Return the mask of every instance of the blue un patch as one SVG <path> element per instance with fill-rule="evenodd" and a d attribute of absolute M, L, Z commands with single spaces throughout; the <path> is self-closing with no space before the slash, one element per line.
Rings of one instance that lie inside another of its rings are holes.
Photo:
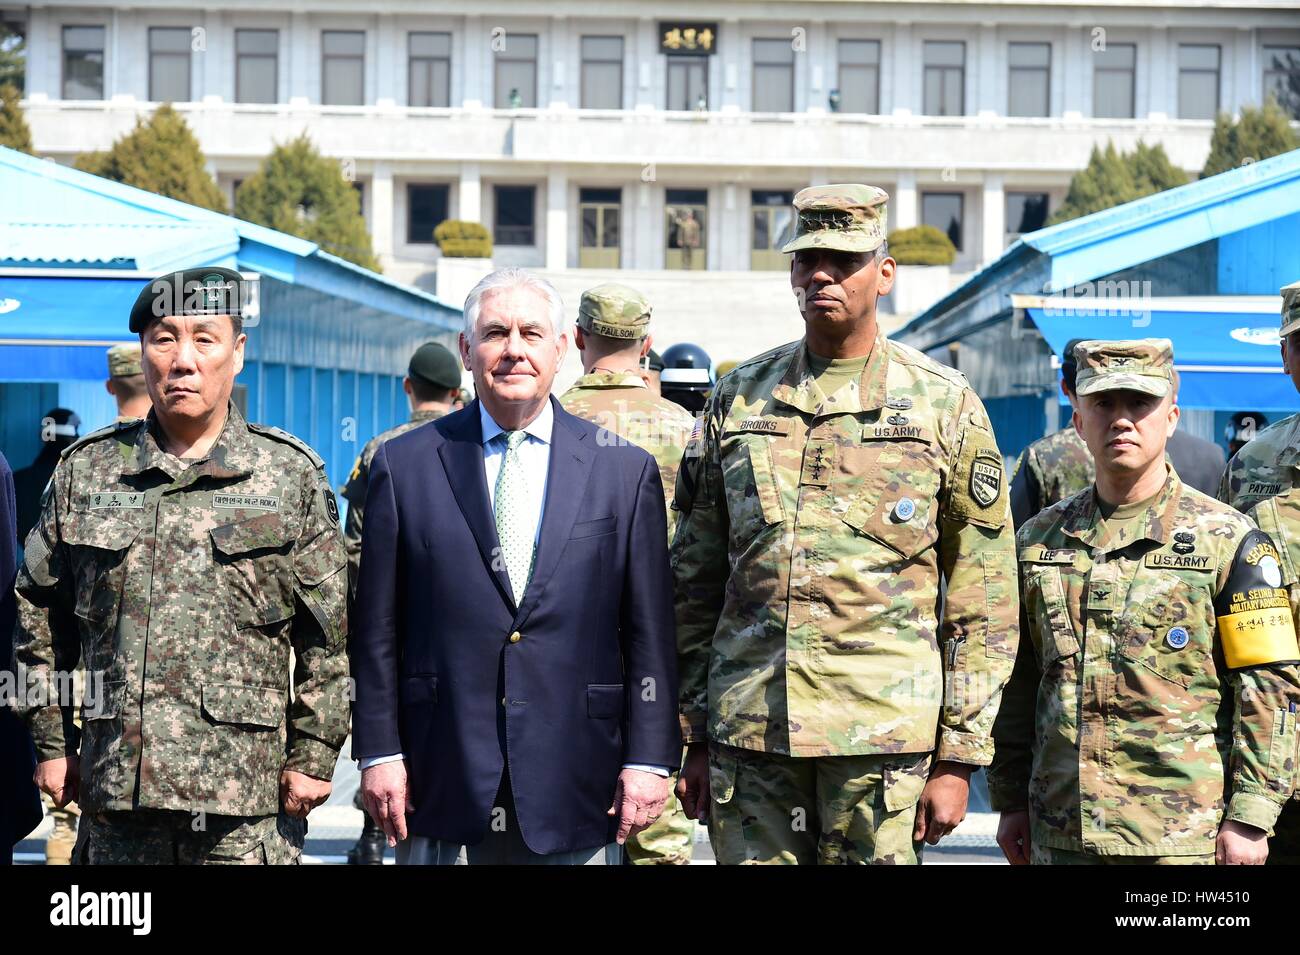
<path fill-rule="evenodd" d="M 1185 647 L 1189 641 L 1189 635 L 1187 630 L 1182 627 L 1173 627 L 1166 633 L 1166 641 L 1169 646 L 1175 650 L 1179 650 Z"/>

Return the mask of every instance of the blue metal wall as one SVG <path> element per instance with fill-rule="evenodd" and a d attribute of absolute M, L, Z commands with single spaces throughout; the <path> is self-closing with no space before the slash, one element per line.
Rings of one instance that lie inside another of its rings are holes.
<path fill-rule="evenodd" d="M 1300 280 L 1300 213 L 1295 213 L 1259 225 L 1220 237 L 1218 241 L 1218 295 L 1275 295 L 1281 287 Z"/>

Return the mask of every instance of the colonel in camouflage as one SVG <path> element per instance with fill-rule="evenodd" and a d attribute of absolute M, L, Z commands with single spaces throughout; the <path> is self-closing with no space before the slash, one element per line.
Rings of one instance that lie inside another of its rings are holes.
<path fill-rule="evenodd" d="M 1017 533 L 1022 610 L 1020 654 L 995 727 L 996 755 L 988 777 L 993 807 L 1004 814 L 998 840 L 1012 862 L 1097 863 L 1140 859 L 1150 862 L 1256 861 L 1295 779 L 1295 706 L 1300 699 L 1296 641 L 1276 547 L 1248 519 L 1182 483 L 1164 457 L 1164 445 L 1177 423 L 1170 344 L 1167 340 L 1084 343 L 1080 345 L 1077 421 L 1098 465 L 1095 485 L 1031 518 Z"/>

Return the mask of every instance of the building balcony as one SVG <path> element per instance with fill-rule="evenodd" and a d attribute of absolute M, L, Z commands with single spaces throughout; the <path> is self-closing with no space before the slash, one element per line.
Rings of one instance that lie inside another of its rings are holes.
<path fill-rule="evenodd" d="M 1060 176 L 1085 166 L 1091 147 L 1113 141 L 1118 149 L 1131 149 L 1139 139 L 1163 144 L 1175 166 L 1199 170 L 1208 151 L 1212 122 L 1168 119 L 1012 118 L 989 114 L 953 117 L 808 113 L 684 112 L 641 110 L 411 108 L 389 105 L 346 107 L 300 103 L 257 105 L 211 101 L 177 104 L 208 156 L 218 162 L 259 159 L 280 143 L 305 130 L 326 155 L 400 164 L 512 162 L 649 169 L 714 169 L 732 179 L 761 176 L 764 169 L 914 170 L 922 178 L 940 179 L 964 171 L 1036 172 Z M 128 98 L 103 101 L 35 100 L 24 105 L 38 151 L 61 158 L 86 150 L 105 148 L 157 105 Z"/>

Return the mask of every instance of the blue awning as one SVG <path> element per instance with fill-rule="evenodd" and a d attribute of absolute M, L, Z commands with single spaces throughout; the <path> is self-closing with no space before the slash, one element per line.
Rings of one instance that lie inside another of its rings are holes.
<path fill-rule="evenodd" d="M 127 317 L 138 293 L 147 280 L 136 275 L 120 278 L 73 276 L 36 277 L 0 275 L 0 381 L 103 380 L 106 376 L 105 350 L 112 345 L 139 340 L 127 328 Z"/>
<path fill-rule="evenodd" d="M 1281 366 L 1278 331 L 1278 308 L 1251 299 L 1234 310 L 1221 300 L 1182 307 L 1152 300 L 1089 306 L 1087 299 L 1045 299 L 1033 297 L 1035 303 L 1025 310 L 1057 356 L 1073 338 L 1119 339 L 1168 338 L 1173 344 L 1175 363 L 1181 378 L 1179 404 L 1188 409 L 1293 411 L 1300 407 L 1300 396 Z"/>

